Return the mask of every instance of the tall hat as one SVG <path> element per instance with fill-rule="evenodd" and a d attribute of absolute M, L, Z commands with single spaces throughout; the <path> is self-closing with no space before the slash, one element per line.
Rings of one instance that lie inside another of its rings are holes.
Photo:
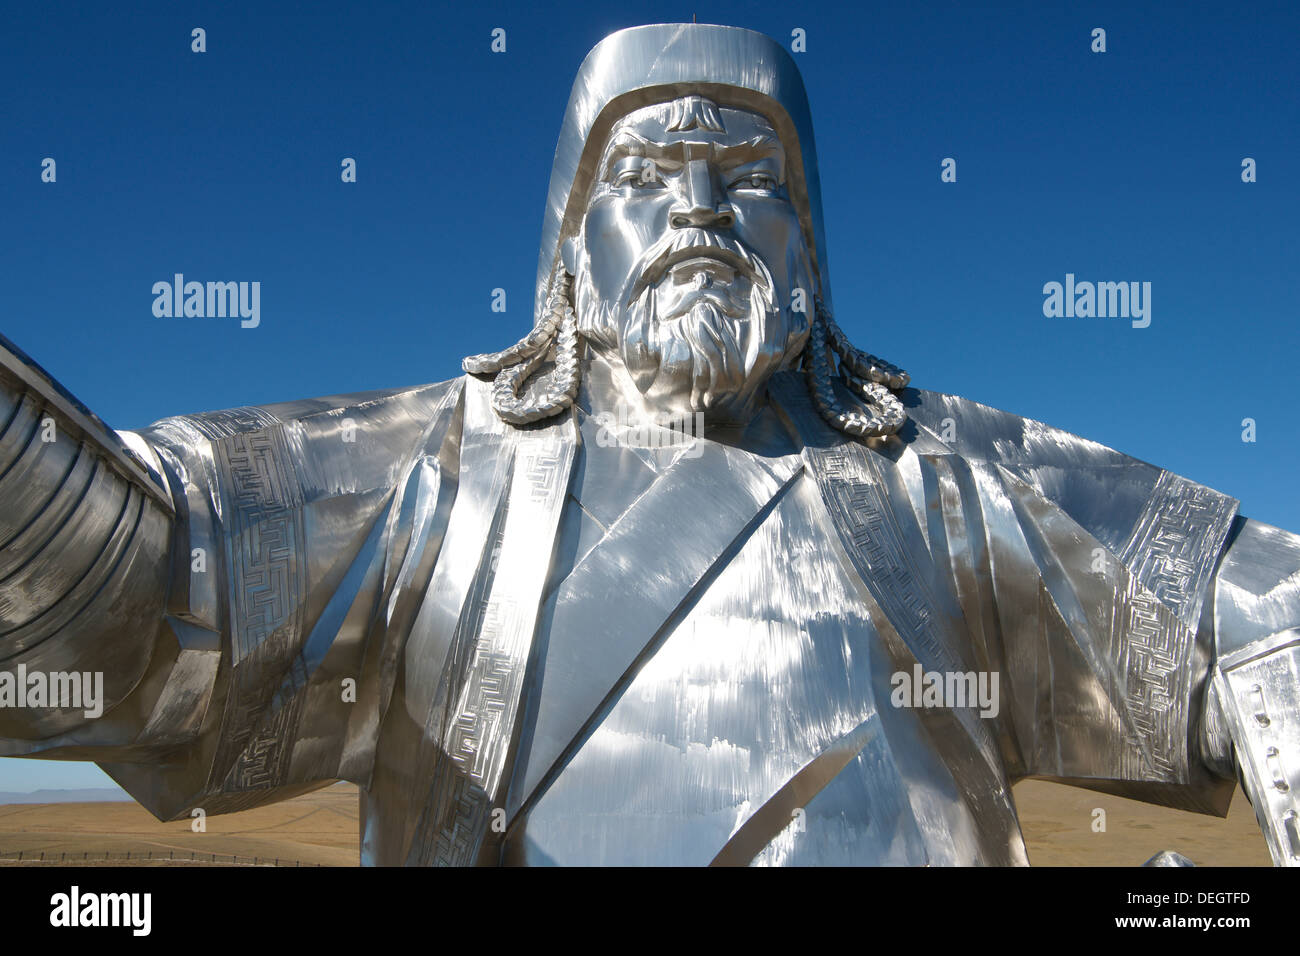
<path fill-rule="evenodd" d="M 556 149 L 542 229 L 537 277 L 536 320 L 541 320 L 562 241 L 577 234 L 606 138 L 614 125 L 633 110 L 692 94 L 704 96 L 720 106 L 743 108 L 762 114 L 772 124 L 787 153 L 787 188 L 800 217 L 820 284 L 819 295 L 829 304 L 820 191 L 811 117 L 803 81 L 789 52 L 768 36 L 742 28 L 701 24 L 658 24 L 625 29 L 607 36 L 590 51 L 576 74 Z"/>
<path fill-rule="evenodd" d="M 552 415 L 569 406 L 577 388 L 577 341 L 569 294 L 569 278 L 561 264 L 562 243 L 578 234 L 605 141 L 614 125 L 633 110 L 690 95 L 704 96 L 718 105 L 746 109 L 764 116 L 778 134 L 786 153 L 786 188 L 800 219 L 818 285 L 814 293 L 817 309 L 804 359 L 814 400 L 826 419 L 845 432 L 867 436 L 893 433 L 905 420 L 901 405 L 889 390 L 906 386 L 908 376 L 899 369 L 851 347 L 830 316 L 830 294 L 818 170 L 810 112 L 802 79 L 790 54 L 772 38 L 743 28 L 703 24 L 658 24 L 625 29 L 607 36 L 590 51 L 576 74 L 556 149 L 542 229 L 537 276 L 534 330 L 524 339 L 505 351 L 466 358 L 464 366 L 469 373 L 498 375 L 493 404 L 504 419 L 520 424 Z M 844 406 L 830 380 L 837 369 L 843 384 L 867 402 L 868 407 Z M 543 375 L 533 376 L 548 358 L 555 366 Z"/>

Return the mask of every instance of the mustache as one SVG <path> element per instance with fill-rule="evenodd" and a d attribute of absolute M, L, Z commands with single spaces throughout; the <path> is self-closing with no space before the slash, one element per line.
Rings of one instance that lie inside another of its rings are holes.
<path fill-rule="evenodd" d="M 632 273 L 632 279 L 623 302 L 630 305 L 646 288 L 657 284 L 676 263 L 695 258 L 709 258 L 717 260 L 744 275 L 757 287 L 766 292 L 770 292 L 771 280 L 770 274 L 757 255 L 744 243 L 733 236 L 698 227 L 690 227 L 677 230 L 655 243 L 642 255 Z"/>
<path fill-rule="evenodd" d="M 760 295 L 750 296 L 750 313 L 741 319 L 728 316 L 719 303 L 700 301 L 671 323 L 661 322 L 657 315 L 657 290 L 650 287 L 632 306 L 619 344 L 621 356 L 636 388 L 644 395 L 680 393 L 685 388 L 692 410 L 708 410 L 716 421 L 743 419 L 770 374 L 802 350 L 808 334 L 807 326 L 794 321 L 799 316 L 768 308 Z"/>

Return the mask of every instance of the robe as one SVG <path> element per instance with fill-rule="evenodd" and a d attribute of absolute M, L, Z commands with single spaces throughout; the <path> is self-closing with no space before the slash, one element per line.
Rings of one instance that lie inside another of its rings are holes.
<path fill-rule="evenodd" d="M 171 418 L 125 437 L 177 502 L 168 593 L 139 635 L 152 651 L 107 719 L 0 742 L 4 753 L 92 759 L 161 819 L 242 810 L 347 779 L 362 787 L 362 862 L 383 865 L 550 864 L 1027 864 L 1010 785 L 1035 776 L 1201 812 L 1225 814 L 1234 780 L 1210 769 L 1204 739 L 1214 628 L 1204 612 L 1219 558 L 1239 518 L 1235 499 L 1095 443 L 961 398 L 909 388 L 903 395 L 910 422 L 898 436 L 863 443 L 830 429 L 814 411 L 799 373 L 774 376 L 764 412 L 744 433 L 644 447 L 608 443 L 588 405 L 525 429 L 503 424 L 490 407 L 490 384 L 469 376 L 436 385 Z M 901 674 L 996 680 L 996 706 L 897 695 Z"/>

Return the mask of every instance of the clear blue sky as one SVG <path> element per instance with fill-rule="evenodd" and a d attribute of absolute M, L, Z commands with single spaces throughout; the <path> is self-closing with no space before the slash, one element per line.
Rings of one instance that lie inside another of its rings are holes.
<path fill-rule="evenodd" d="M 170 414 L 435 381 L 458 375 L 462 355 L 505 346 L 529 328 L 541 216 L 556 136 L 576 66 L 605 33 L 655 18 L 746 25 L 788 42 L 793 28 L 807 30 L 807 53 L 797 54 L 813 106 L 837 318 L 858 346 L 908 368 L 916 385 L 965 396 L 1076 432 L 1241 498 L 1244 514 L 1300 531 L 1295 476 L 1300 457 L 1296 388 L 1300 198 L 1300 17 L 1296 3 L 1012 3 L 806 4 L 694 2 L 686 5 L 559 3 L 506 5 L 198 3 L 10 5 L 0 37 L 0 328 L 116 428 L 137 428 Z M 180 272 L 193 279 L 261 281 L 261 326 L 242 330 L 234 319 L 155 319 L 151 286 Z M 1140 330 L 1119 319 L 1046 319 L 1042 286 L 1069 273 L 1088 280 L 1152 282 L 1152 325 Z M 0 760 L 0 790 L 92 785 L 106 779 L 90 766 Z M 358 160 L 358 183 L 340 182 L 342 157 Z M 942 158 L 957 159 L 958 182 L 940 183 Z M 191 53 L 191 28 L 207 30 L 207 53 Z M 492 28 L 507 30 L 507 53 L 489 51 Z M 1258 183 L 1241 182 L 1242 158 L 1258 161 Z M 1092 28 L 1107 30 L 1107 53 L 1090 52 Z M 57 160 L 57 183 L 40 182 L 42 158 Z M 1241 420 L 1256 419 L 1258 442 L 1242 443 Z M 489 309 L 495 287 L 507 290 L 506 314 Z"/>

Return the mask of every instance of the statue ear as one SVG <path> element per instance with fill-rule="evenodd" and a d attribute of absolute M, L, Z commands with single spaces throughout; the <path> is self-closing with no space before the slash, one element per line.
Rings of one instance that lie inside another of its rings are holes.
<path fill-rule="evenodd" d="M 566 271 L 571 275 L 576 275 L 577 245 L 577 237 L 569 237 L 562 242 L 560 252 L 560 257 Z"/>

